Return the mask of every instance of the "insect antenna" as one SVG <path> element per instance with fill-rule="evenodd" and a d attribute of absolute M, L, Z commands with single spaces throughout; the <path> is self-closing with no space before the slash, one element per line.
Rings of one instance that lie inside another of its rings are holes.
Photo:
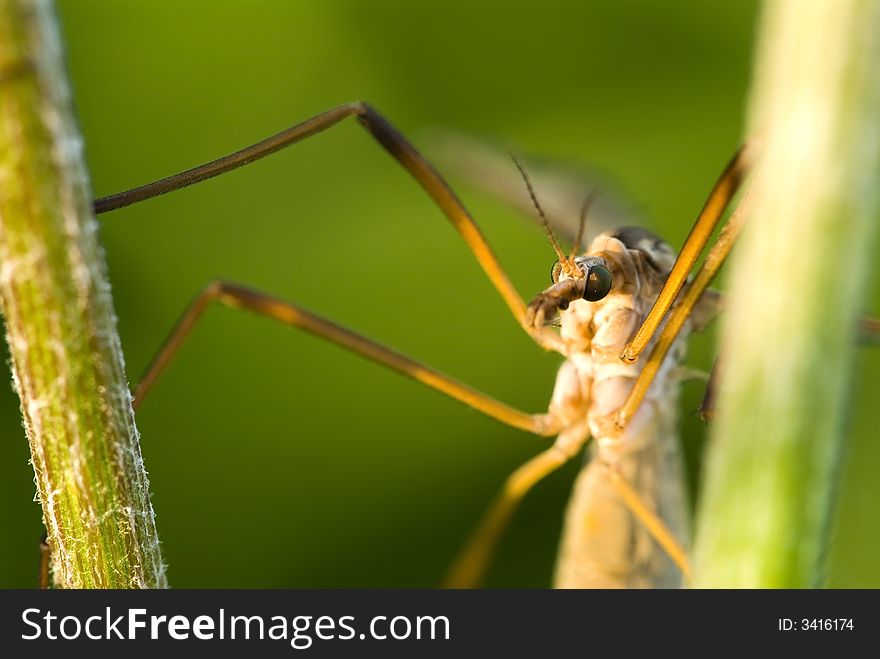
<path fill-rule="evenodd" d="M 599 188 L 595 188 L 588 194 L 584 200 L 581 210 L 577 235 L 572 247 L 569 260 L 573 260 L 577 253 L 580 249 L 585 228 L 588 211 L 591 205 L 597 197 L 601 195 L 603 191 Z"/>
<path fill-rule="evenodd" d="M 530 180 L 523 166 L 512 150 L 509 154 L 520 173 L 524 181 L 533 204 L 538 214 L 544 229 L 550 240 L 552 246 L 557 255 L 560 264 L 567 269 L 569 265 L 569 260 L 562 250 L 555 236 L 544 212 L 540 205 Z"/>

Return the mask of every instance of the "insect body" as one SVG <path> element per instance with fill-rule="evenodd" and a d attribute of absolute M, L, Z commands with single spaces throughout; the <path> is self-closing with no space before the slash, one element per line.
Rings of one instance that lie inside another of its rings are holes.
<path fill-rule="evenodd" d="M 616 430 L 616 418 L 641 370 L 643 363 L 624 364 L 619 356 L 655 300 L 675 259 L 671 248 L 645 230 L 626 228 L 599 234 L 588 250 L 589 255 L 601 255 L 611 272 L 614 285 L 608 296 L 599 302 L 575 301 L 561 315 L 561 336 L 572 349 L 560 372 L 553 400 L 587 415 L 589 431 L 593 438 L 592 455 L 580 473 L 568 508 L 555 577 L 557 587 L 672 587 L 681 584 L 681 572 L 619 496 L 609 480 L 609 469 L 622 477 L 659 516 L 683 546 L 687 543 L 688 529 L 683 476 L 676 432 L 679 370 L 691 321 L 682 329 L 639 409 L 621 433 Z"/>

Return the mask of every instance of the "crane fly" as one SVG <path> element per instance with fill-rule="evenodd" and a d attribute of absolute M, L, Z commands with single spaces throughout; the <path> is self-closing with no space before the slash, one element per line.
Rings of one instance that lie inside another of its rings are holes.
<path fill-rule="evenodd" d="M 560 587 L 674 587 L 689 570 L 683 545 L 688 535 L 687 509 L 676 430 L 679 382 L 694 373 L 681 367 L 688 332 L 702 329 L 719 311 L 719 295 L 705 290 L 734 241 L 749 207 L 747 196 L 722 231 L 721 235 L 661 332 L 650 325 L 664 316 L 663 299 L 676 299 L 675 270 L 686 275 L 741 180 L 754 147 L 740 151 L 722 175 L 677 261 L 671 246 L 646 229 L 628 226 L 607 230 L 596 236 L 583 255 L 575 256 L 580 245 L 589 198 L 585 201 L 571 253 L 564 257 L 527 179 L 528 191 L 558 256 L 551 273 L 552 285 L 530 302 L 526 316 L 537 326 L 553 316 L 565 346 L 550 346 L 567 357 L 558 373 L 549 411 L 563 419 L 564 429 L 552 447 L 513 473 L 454 567 L 449 579 L 452 585 L 471 585 L 480 579 L 497 538 L 520 499 L 542 477 L 576 455 L 587 440 L 593 437 L 593 449 L 579 475 L 569 504 L 556 567 L 555 584 Z M 469 163 L 464 169 L 481 169 L 492 178 L 492 165 Z M 598 296 L 590 285 L 593 278 L 606 285 Z M 651 356 L 646 362 L 636 362 L 639 353 L 648 349 Z M 487 187 L 504 189 L 497 181 Z"/>
<path fill-rule="evenodd" d="M 730 248 L 745 214 L 742 207 L 734 213 L 693 278 L 687 277 L 736 192 L 750 163 L 752 148 L 741 148 L 722 174 L 677 258 L 671 247 L 645 229 L 623 227 L 602 233 L 580 254 L 580 234 L 568 255 L 561 249 L 546 219 L 542 218 L 556 253 L 551 285 L 525 304 L 470 214 L 440 174 L 389 121 L 367 103 L 352 103 L 326 111 L 245 149 L 160 180 L 94 201 L 95 214 L 102 214 L 201 182 L 276 152 L 353 117 L 419 183 L 459 233 L 520 327 L 541 347 L 565 356 L 547 412 L 531 413 L 516 409 L 410 358 L 301 307 L 255 289 L 226 281 L 210 282 L 183 313 L 134 390 L 134 407 L 139 408 L 208 307 L 215 302 L 274 319 L 329 341 L 433 388 L 509 426 L 555 441 L 515 472 L 452 568 L 448 586 L 478 586 L 501 532 L 517 503 L 536 482 L 576 456 L 592 435 L 595 454 L 579 475 L 566 518 L 556 578 L 559 586 L 675 586 L 688 571 L 686 555 L 687 521 L 678 452 L 674 436 L 676 391 L 687 332 L 701 328 L 717 312 L 717 299 L 705 290 Z M 524 170 L 523 175 L 538 212 L 541 207 Z"/>

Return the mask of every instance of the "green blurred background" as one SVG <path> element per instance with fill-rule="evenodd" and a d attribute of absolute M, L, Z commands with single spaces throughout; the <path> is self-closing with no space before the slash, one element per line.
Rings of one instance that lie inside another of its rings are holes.
<path fill-rule="evenodd" d="M 713 181 L 740 139 L 758 6 L 753 2 L 476 2 L 167 1 L 131 2 L 69 0 L 58 2 L 76 102 L 96 196 L 131 187 L 239 148 L 343 101 L 369 99 L 419 145 L 436 127 L 487 136 L 511 147 L 601 167 L 635 198 L 661 234 L 678 247 Z M 506 475 L 545 444 L 316 339 L 241 312 L 215 308 L 137 416 L 171 583 L 177 587 L 247 587 L 434 586 L 448 564 Z M 221 179 L 106 216 L 101 223 L 129 376 L 134 382 L 182 309 L 203 285 L 217 276 L 245 283 L 314 309 L 528 411 L 545 410 L 559 359 L 538 349 L 519 329 L 453 230 L 402 170 L 352 122 Z M 880 353 L 863 350 L 852 396 L 852 439 L 830 564 L 832 586 L 880 586 L 878 486 L 880 408 L 876 404 Z M 40 519 L 16 397 L 7 386 L 0 397 L 0 529 L 0 586 L 31 587 L 36 580 Z M 518 514 L 495 562 L 489 586 L 548 586 L 563 512 L 576 464 L 539 486 Z M 540 231 L 452 174 L 451 178 L 526 298 L 544 287 L 553 257 Z M 685 385 L 682 428 L 695 483 L 704 431 L 694 414 L 701 386 Z M 690 363 L 706 369 L 711 361 L 713 337 L 696 338 Z"/>

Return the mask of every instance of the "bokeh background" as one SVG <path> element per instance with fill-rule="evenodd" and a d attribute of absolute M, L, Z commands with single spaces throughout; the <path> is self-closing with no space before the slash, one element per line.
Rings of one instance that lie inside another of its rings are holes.
<path fill-rule="evenodd" d="M 488 137 L 511 147 L 599 167 L 633 197 L 658 232 L 678 247 L 713 181 L 741 138 L 757 11 L 754 1 L 686 2 L 352 1 L 163 1 L 62 0 L 58 4 L 95 195 L 113 193 L 229 152 L 343 101 L 369 99 L 419 145 L 437 128 Z M 434 586 L 507 474 L 545 444 L 312 337 L 246 314 L 214 308 L 137 416 L 171 583 L 177 587 L 249 587 Z M 545 410 L 559 359 L 536 348 L 519 329 L 453 230 L 402 170 L 352 121 L 237 173 L 104 217 L 101 223 L 129 376 L 134 382 L 182 309 L 203 285 L 217 276 L 245 283 L 314 309 L 528 411 Z M 829 566 L 831 586 L 880 587 L 878 486 L 880 408 L 876 405 L 880 352 L 863 349 L 851 399 L 850 446 Z M 0 587 L 32 587 L 36 580 L 40 519 L 16 397 L 8 386 L 0 390 Z M 539 486 L 516 517 L 494 564 L 489 586 L 548 586 L 563 509 L 577 465 L 571 465 Z M 450 177 L 526 298 L 544 287 L 552 255 L 540 231 L 451 171 Z M 701 394 L 700 384 L 689 384 L 682 399 L 683 438 L 695 490 L 705 430 L 693 411 Z M 694 340 L 691 364 L 707 369 L 713 350 L 712 334 Z M 865 308 L 880 313 L 877 295 Z"/>

